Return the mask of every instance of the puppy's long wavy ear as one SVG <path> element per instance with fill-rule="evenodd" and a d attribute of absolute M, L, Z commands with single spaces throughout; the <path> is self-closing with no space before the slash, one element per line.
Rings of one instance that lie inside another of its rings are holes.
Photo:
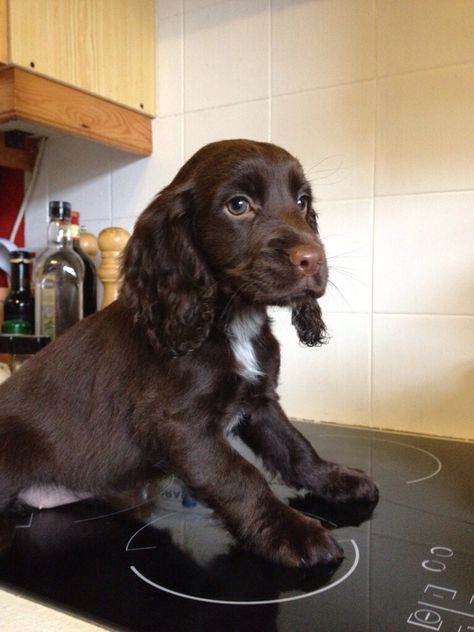
<path fill-rule="evenodd" d="M 215 283 L 202 257 L 193 242 L 192 233 L 191 192 L 184 187 L 174 187 L 170 185 L 159 194 L 138 219 L 122 257 L 122 281 L 120 296 L 125 305 L 133 311 L 135 322 L 144 329 L 154 349 L 168 349 L 174 356 L 186 354 L 199 347 L 208 335 L 214 316 Z"/>
<path fill-rule="evenodd" d="M 296 330 L 299 338 L 301 342 L 310 347 L 319 346 L 327 342 L 326 327 L 322 319 L 321 309 L 316 299 L 305 302 L 297 306 L 293 306 L 292 311 L 292 323 Z"/>

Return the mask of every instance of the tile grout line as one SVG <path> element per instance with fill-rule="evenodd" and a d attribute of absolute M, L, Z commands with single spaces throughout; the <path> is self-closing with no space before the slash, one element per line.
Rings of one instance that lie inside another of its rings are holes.
<path fill-rule="evenodd" d="M 445 70 L 451 70 L 457 68 L 464 68 L 474 66 L 474 61 L 462 62 L 439 66 L 399 72 L 385 75 L 379 75 L 376 70 L 373 76 L 348 81 L 344 81 L 333 84 L 322 85 L 280 93 L 273 95 L 277 98 L 295 96 L 299 94 L 306 94 L 319 91 L 345 87 L 372 82 L 383 81 L 411 75 L 420 74 Z"/>
<path fill-rule="evenodd" d="M 372 182 L 371 215 L 371 220 L 370 224 L 371 230 L 370 291 L 370 321 L 369 325 L 370 329 L 369 334 L 369 394 L 369 408 L 370 426 L 374 428 L 374 324 L 374 304 L 375 252 L 375 211 L 376 189 L 377 159 L 377 135 L 378 131 L 377 127 L 378 107 L 378 82 L 376 75 L 375 79 L 373 101 L 373 153 Z M 378 64 L 378 28 L 376 7 L 374 0 L 373 7 L 374 49 L 374 57 L 375 67 L 377 70 Z"/>
<path fill-rule="evenodd" d="M 267 91 L 268 100 L 267 117 L 267 139 L 270 143 L 272 139 L 272 0 L 268 0 L 267 8 L 268 10 L 268 21 L 267 26 L 268 42 L 267 44 L 268 48 Z"/>
<path fill-rule="evenodd" d="M 376 0 L 373 0 L 372 5 L 373 10 L 374 48 L 375 78 L 373 101 L 373 157 L 372 180 L 371 219 L 371 250 L 370 271 L 371 283 L 370 290 L 369 347 L 368 351 L 369 357 L 369 383 L 368 387 L 369 405 L 369 425 L 372 430 L 374 427 L 374 403 L 373 399 L 374 393 L 373 381 L 374 373 L 374 273 L 375 229 L 375 206 L 376 184 L 377 134 L 378 98 L 378 83 L 377 79 L 378 57 L 378 34 L 377 11 Z M 368 611 L 371 612 L 372 605 L 371 600 L 371 584 L 372 566 L 369 559 L 366 581 L 367 581 L 367 602 Z M 369 467 L 369 472 L 372 476 L 373 464 L 373 453 L 371 444 L 370 448 Z M 369 520 L 367 537 L 370 543 L 372 536 L 372 525 Z M 369 632 L 372 627 L 369 622 Z M 371 551 L 370 545 L 368 550 Z"/>
<path fill-rule="evenodd" d="M 186 128 L 185 123 L 186 110 L 185 103 L 185 29 L 185 23 L 184 0 L 180 0 L 181 10 L 180 20 L 181 24 L 181 41 L 180 45 L 181 53 L 181 83 L 180 87 L 181 93 L 181 108 L 182 110 L 180 116 L 181 140 L 181 145 L 180 149 L 181 153 L 181 164 L 183 164 L 185 160 L 185 151 L 186 145 L 185 132 Z"/>

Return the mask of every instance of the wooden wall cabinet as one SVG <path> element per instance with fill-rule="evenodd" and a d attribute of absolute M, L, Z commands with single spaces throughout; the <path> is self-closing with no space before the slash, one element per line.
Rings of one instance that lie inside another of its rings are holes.
<path fill-rule="evenodd" d="M 142 155 L 151 153 L 151 119 L 155 114 L 155 67 L 154 0 L 0 0 L 0 124 L 13 120 L 40 124 L 118 147 Z"/>

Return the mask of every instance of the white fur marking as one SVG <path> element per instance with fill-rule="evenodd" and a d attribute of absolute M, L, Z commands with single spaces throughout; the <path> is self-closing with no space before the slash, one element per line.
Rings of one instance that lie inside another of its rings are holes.
<path fill-rule="evenodd" d="M 233 433 L 233 432 L 243 420 L 244 419 L 244 415 L 242 413 L 238 413 L 229 421 L 225 429 L 225 435 L 229 435 Z"/>
<path fill-rule="evenodd" d="M 265 318 L 264 314 L 257 312 L 250 312 L 236 317 L 230 326 L 229 331 L 229 335 L 231 346 L 239 368 L 239 374 L 246 379 L 250 381 L 254 381 L 264 374 L 259 367 L 255 352 L 253 341 L 260 334 Z"/>

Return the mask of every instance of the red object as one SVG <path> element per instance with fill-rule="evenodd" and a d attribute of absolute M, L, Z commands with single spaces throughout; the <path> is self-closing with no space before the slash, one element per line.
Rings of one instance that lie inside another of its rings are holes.
<path fill-rule="evenodd" d="M 0 167 L 0 237 L 10 238 L 11 231 L 25 194 L 25 183 L 23 171 L 19 169 L 10 169 L 6 167 Z M 25 223 L 22 221 L 16 235 L 15 243 L 19 248 L 25 246 Z M 8 282 L 6 273 L 0 270 L 0 287 L 8 287 Z"/>
<path fill-rule="evenodd" d="M 10 233 L 12 229 L 24 196 L 24 171 L 5 167 L 0 167 L 0 237 L 9 239 Z M 18 247 L 24 247 L 24 219 L 22 221 L 16 235 L 15 242 Z M 7 286 L 6 274 L 0 271 L 0 287 Z"/>
<path fill-rule="evenodd" d="M 0 220 L 0 236 L 8 239 L 24 197 L 24 173 L 22 170 L 0 167 L 0 205 L 1 209 Z M 24 220 L 22 222 L 16 236 L 15 242 L 19 248 L 24 246 Z"/>
<path fill-rule="evenodd" d="M 78 211 L 71 211 L 71 224 L 77 225 L 78 223 L 79 225 L 79 219 L 80 215 Z"/>

